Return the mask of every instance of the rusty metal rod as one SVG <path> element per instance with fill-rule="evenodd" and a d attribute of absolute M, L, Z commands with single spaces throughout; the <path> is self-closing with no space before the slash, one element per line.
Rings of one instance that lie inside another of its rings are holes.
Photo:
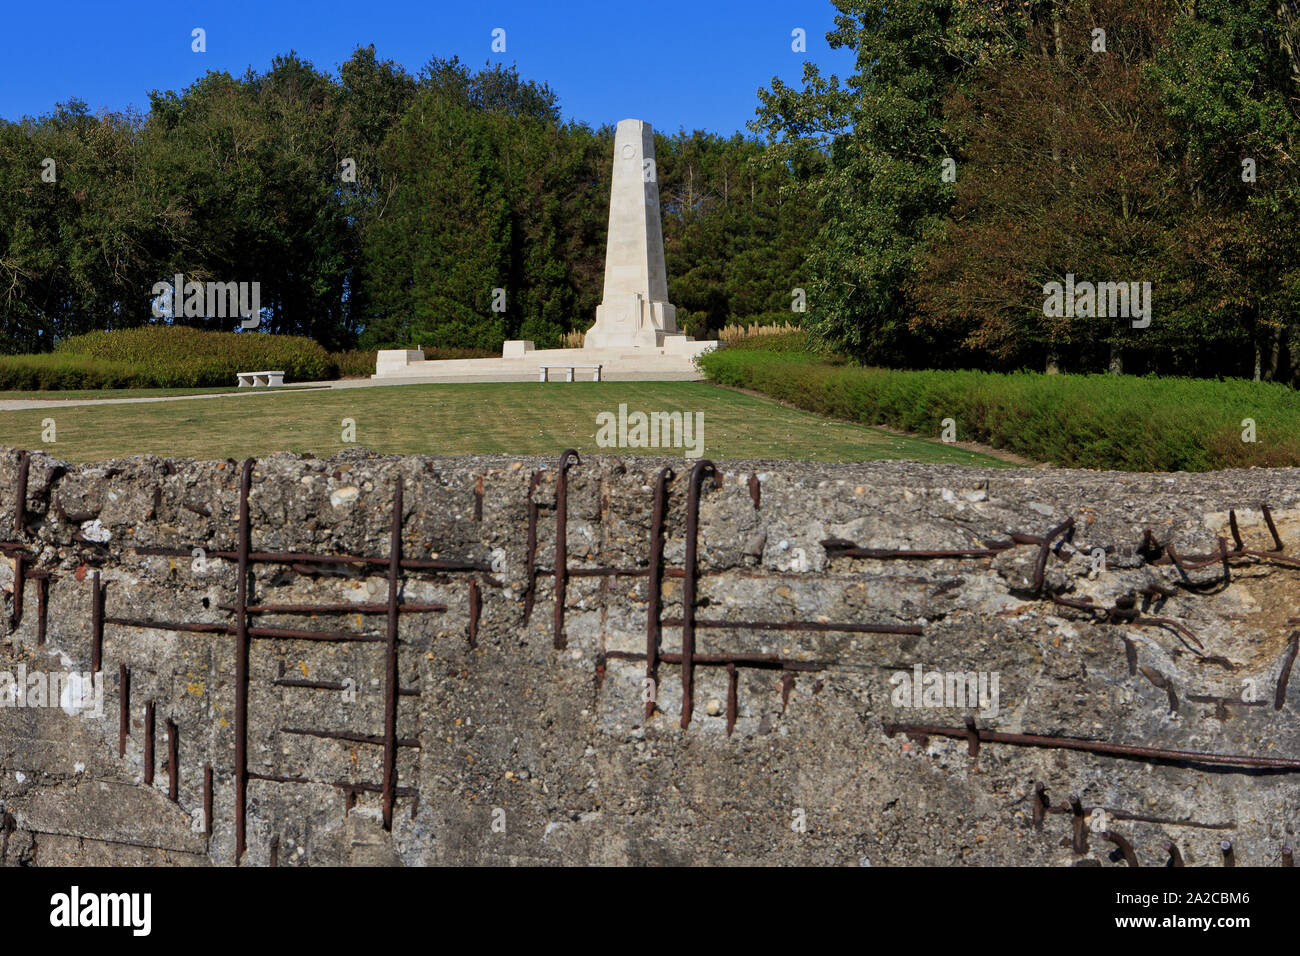
<path fill-rule="evenodd" d="M 154 779 L 155 763 L 155 702 L 151 700 L 145 704 L 144 729 L 144 778 L 143 782 L 147 785 L 152 785 Z"/>
<path fill-rule="evenodd" d="M 703 654 L 695 653 L 690 658 L 696 665 L 723 666 L 730 664 L 765 669 L 805 672 L 825 671 L 830 662 L 815 660 L 798 660 L 783 658 L 777 655 L 756 653 L 715 653 Z M 600 655 L 601 660 L 609 659 L 638 661 L 645 660 L 643 652 L 621 651 L 607 651 Z M 662 663 L 680 664 L 685 657 L 679 653 L 661 651 L 656 658 Z"/>
<path fill-rule="evenodd" d="M 15 517 L 14 524 L 15 532 L 20 538 L 26 535 L 25 523 L 28 481 L 31 461 L 29 451 L 22 450 L 19 457 L 15 496 Z"/>
<path fill-rule="evenodd" d="M 1293 631 L 1290 637 L 1286 654 L 1279 675 L 1275 691 L 1274 710 L 1281 710 L 1285 703 L 1287 687 L 1293 666 L 1300 648 L 1300 631 Z"/>
<path fill-rule="evenodd" d="M 1072 851 L 1077 855 L 1083 855 L 1087 853 L 1087 828 L 1082 805 L 1078 794 L 1069 796 L 1068 809 L 1072 816 Z"/>
<path fill-rule="evenodd" d="M 306 615 L 324 613 L 387 614 L 387 604 L 373 603 L 356 604 L 344 602 L 343 603 L 316 605 L 304 604 L 273 604 L 251 605 L 246 609 L 247 613 L 283 614 Z M 433 612 L 443 612 L 448 609 L 448 605 L 439 603 L 425 604 L 404 603 L 399 606 L 402 613 Z M 235 611 L 235 605 L 220 604 L 217 609 Z"/>
<path fill-rule="evenodd" d="M 129 733 L 130 721 L 129 713 L 130 703 L 130 672 L 125 663 L 119 663 L 119 757 L 125 757 L 126 741 Z"/>
<path fill-rule="evenodd" d="M 657 706 L 658 657 L 661 639 L 661 625 L 660 621 L 663 567 L 664 526 L 667 508 L 667 486 L 676 474 L 670 467 L 663 467 L 659 473 L 654 493 L 650 532 L 650 553 L 648 570 L 647 649 L 645 654 L 646 668 L 646 678 L 652 691 L 645 703 L 645 719 L 652 718 Z"/>
<path fill-rule="evenodd" d="M 341 781 L 323 781 L 297 777 L 289 777 L 249 771 L 248 776 L 250 780 L 259 780 L 277 783 L 287 783 L 334 787 L 349 793 L 367 792 L 382 793 L 383 789 L 381 785 L 361 782 Z M 399 786 L 395 790 L 395 797 L 416 796 L 418 792 L 413 788 Z"/>
<path fill-rule="evenodd" d="M 1300 759 L 1171 750 L 1133 745 L 1114 744 L 1071 737 L 1052 737 L 1030 734 L 1005 733 L 987 730 L 976 730 L 981 742 L 1081 751 L 1130 758 L 1262 769 L 1300 770 Z M 885 724 L 884 731 L 888 737 L 898 733 L 948 737 L 955 739 L 968 739 L 969 729 L 928 725 Z"/>
<path fill-rule="evenodd" d="M 166 722 L 168 741 L 168 772 L 169 776 L 168 797 L 173 802 L 178 802 L 179 769 L 178 728 L 174 719 L 168 718 Z"/>
<path fill-rule="evenodd" d="M 255 564 L 277 564 L 326 565 L 353 564 L 386 568 L 389 562 L 386 557 L 347 555 L 325 555 L 295 552 L 250 552 L 247 557 L 249 562 Z M 490 564 L 459 560 L 429 559 L 403 559 L 402 568 L 406 570 L 428 570 L 487 573 L 491 571 Z M 188 557 L 192 552 L 184 549 L 157 547 L 135 547 L 128 549 L 142 555 L 155 556 Z M 239 551 L 207 551 L 208 559 L 239 560 Z"/>
<path fill-rule="evenodd" d="M 92 577 L 92 632 L 91 655 L 91 672 L 100 672 L 102 661 L 103 629 L 104 623 L 104 596 L 99 571 L 94 571 Z"/>
<path fill-rule="evenodd" d="M 245 627 L 246 635 L 250 638 L 268 638 L 308 640 L 328 642 L 343 642 L 377 643 L 385 640 L 383 635 L 345 632 L 325 632 L 286 628 L 262 627 Z M 183 632 L 227 634 L 239 635 L 239 625 L 202 622 L 167 622 L 128 618 L 106 617 L 103 623 L 111 625 Z"/>
<path fill-rule="evenodd" d="M 933 550 L 889 549 L 861 547 L 852 542 L 843 539 L 831 538 L 819 542 L 829 557 L 846 557 L 885 560 L 893 559 L 908 560 L 932 560 L 994 557 L 1011 547 L 1011 542 L 1003 546 L 973 549 Z"/>
<path fill-rule="evenodd" d="M 524 598 L 524 622 L 526 626 L 530 619 L 535 597 L 537 571 L 534 566 L 537 548 L 537 534 L 538 506 L 532 497 L 540 480 L 541 472 L 533 471 L 530 478 L 527 496 L 527 521 L 525 566 L 529 571 Z"/>
<path fill-rule="evenodd" d="M 14 562 L 13 604 L 11 616 L 11 629 L 16 629 L 21 621 L 23 613 L 23 605 L 26 575 L 24 570 L 25 556 L 23 552 L 16 552 L 13 557 Z"/>
<path fill-rule="evenodd" d="M 693 706 L 693 677 L 695 637 L 695 615 L 697 596 L 697 565 L 699 499 L 704 473 L 711 472 L 716 477 L 716 467 L 712 461 L 702 458 L 694 464 L 689 476 L 686 520 L 683 593 L 682 650 L 682 707 L 680 724 L 683 729 L 689 727 Z"/>
<path fill-rule="evenodd" d="M 206 763 L 204 769 L 203 796 L 204 828 L 205 836 L 211 837 L 213 830 L 213 770 L 210 763 Z"/>
<path fill-rule="evenodd" d="M 1131 843 L 1119 834 L 1105 829 L 1101 834 L 1104 839 L 1115 844 L 1119 852 L 1129 867 L 1139 867 L 1140 865 Z"/>
<path fill-rule="evenodd" d="M 568 508 L 567 471 L 572 461 L 581 464 L 578 453 L 570 448 L 562 454 L 559 462 L 556 498 L 556 514 L 554 591 L 555 601 L 553 616 L 553 645 L 555 649 L 563 649 L 568 645 L 564 630 L 565 601 L 567 590 L 567 514 Z"/>
<path fill-rule="evenodd" d="M 388 601 L 385 658 L 384 732 L 382 824 L 385 831 L 391 831 L 395 796 L 396 778 L 398 679 L 398 662 L 397 658 L 402 551 L 402 540 L 404 481 L 399 475 L 395 484 L 392 507 L 388 577 Z"/>
<path fill-rule="evenodd" d="M 37 645 L 42 645 L 46 642 L 48 614 L 48 589 L 49 581 L 48 576 L 42 576 L 37 581 L 38 617 L 38 628 L 36 640 Z"/>
<path fill-rule="evenodd" d="M 729 662 L 726 666 L 728 674 L 728 686 L 726 712 L 726 730 L 727 736 L 731 736 L 734 730 L 738 714 L 738 674 L 736 662 Z"/>
<path fill-rule="evenodd" d="M 1035 593 L 1041 593 L 1044 583 L 1045 576 L 1046 562 L 1052 546 L 1052 542 L 1059 536 L 1064 534 L 1073 528 L 1075 522 L 1073 517 L 1068 517 L 1064 522 L 1050 530 L 1043 540 L 1036 561 L 1033 582 L 1033 589 Z"/>
<path fill-rule="evenodd" d="M 334 731 L 304 728 L 282 727 L 280 732 L 293 735 L 308 736 L 323 739 L 332 739 L 372 745 L 387 746 L 386 736 L 365 734 L 349 731 Z M 396 738 L 396 746 L 416 749 L 420 749 L 421 745 L 417 738 Z"/>
<path fill-rule="evenodd" d="M 787 622 L 767 622 L 729 621 L 696 618 L 694 622 L 695 627 L 707 629 L 757 630 L 776 631 L 804 631 L 919 635 L 924 632 L 920 625 L 894 625 L 803 621 Z M 685 622 L 683 618 L 671 618 L 662 620 L 662 625 L 666 627 L 682 627 Z"/>
<path fill-rule="evenodd" d="M 481 596 L 479 587 L 476 579 L 470 578 L 469 599 L 468 644 L 472 648 L 477 646 L 477 638 L 481 609 Z"/>
<path fill-rule="evenodd" d="M 1281 552 L 1285 550 L 1285 546 L 1281 539 L 1273 519 L 1272 514 L 1267 504 L 1261 503 L 1259 505 L 1269 531 L 1275 543 L 1275 551 Z"/>
<path fill-rule="evenodd" d="M 248 775 L 247 760 L 247 719 L 249 684 L 249 659 L 250 637 L 247 619 L 249 560 L 251 536 L 249 500 L 254 459 L 248 458 L 243 463 L 241 471 L 238 520 L 237 580 L 235 639 L 235 711 L 234 715 L 235 761 L 234 771 L 236 795 L 235 801 L 236 865 L 240 862 L 246 848 L 246 799 Z"/>

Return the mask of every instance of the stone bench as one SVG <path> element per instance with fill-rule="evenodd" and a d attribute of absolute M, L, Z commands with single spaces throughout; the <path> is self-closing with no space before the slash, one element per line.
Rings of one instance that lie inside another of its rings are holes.
<path fill-rule="evenodd" d="M 602 365 L 598 364 L 544 364 L 539 366 L 539 381 L 544 382 L 549 380 L 548 372 L 552 369 L 563 369 L 567 372 L 564 381 L 574 382 L 574 370 L 579 369 L 589 369 L 594 371 L 593 381 L 600 382 Z"/>
<path fill-rule="evenodd" d="M 283 386 L 285 371 L 260 371 L 256 372 L 237 372 L 238 387 L 266 387 Z"/>

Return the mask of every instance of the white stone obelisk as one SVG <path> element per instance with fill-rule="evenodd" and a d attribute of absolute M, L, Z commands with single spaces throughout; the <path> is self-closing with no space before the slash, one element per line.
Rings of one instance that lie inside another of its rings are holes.
<path fill-rule="evenodd" d="M 652 126 L 634 118 L 618 122 L 615 139 L 603 300 L 597 311 L 595 325 L 585 334 L 584 348 L 661 348 L 689 340 L 678 331 L 675 307 L 668 302 L 667 286 Z"/>

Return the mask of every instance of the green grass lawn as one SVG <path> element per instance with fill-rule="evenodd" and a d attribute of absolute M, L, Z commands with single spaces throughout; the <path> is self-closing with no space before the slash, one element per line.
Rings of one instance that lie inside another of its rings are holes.
<path fill-rule="evenodd" d="M 683 382 L 639 383 L 577 382 L 420 385 L 309 391 L 226 399 L 21 410 L 0 413 L 0 444 L 36 449 L 75 463 L 143 453 L 209 459 L 261 456 L 277 451 L 308 452 L 324 457 L 342 451 L 342 419 L 355 420 L 356 443 L 376 452 L 436 455 L 486 453 L 555 455 L 569 446 L 586 453 L 681 455 L 680 450 L 598 448 L 596 414 L 627 404 L 629 412 L 703 412 L 704 456 L 712 458 L 778 458 L 829 461 L 892 459 L 1007 467 L 1007 462 L 932 441 L 889 434 L 869 427 L 829 420 L 764 399 L 701 383 Z M 42 443 L 42 420 L 55 419 L 56 443 Z M 166 390 L 115 391 L 90 397 L 138 397 Z M 19 393 L 11 397 L 40 397 L 35 393 Z"/>
<path fill-rule="evenodd" d="M 222 394 L 239 391 L 237 386 L 218 387 L 176 388 L 98 389 L 37 390 L 27 391 L 0 390 L 0 401 L 13 400 L 67 401 L 94 399 L 111 399 L 161 397 L 188 395 Z M 292 389 L 306 387 L 297 385 L 285 385 L 283 389 Z"/>

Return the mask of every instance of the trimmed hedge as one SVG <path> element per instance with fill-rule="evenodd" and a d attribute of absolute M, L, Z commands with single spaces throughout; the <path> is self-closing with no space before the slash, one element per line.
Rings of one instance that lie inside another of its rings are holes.
<path fill-rule="evenodd" d="M 203 388 L 235 385 L 237 371 L 284 370 L 288 382 L 316 381 L 346 377 L 367 377 L 375 373 L 376 350 L 354 350 L 330 353 L 310 338 L 255 332 L 215 332 L 180 326 L 148 326 L 132 329 L 89 333 L 67 339 L 52 352 L 33 355 L 0 356 L 0 391 L 138 388 Z M 496 353 L 475 349 L 425 348 L 427 360 L 494 357 Z"/>
<path fill-rule="evenodd" d="M 46 390 L 135 388 L 150 387 L 153 383 L 146 371 L 133 364 L 100 360 L 88 356 L 53 353 L 30 355 L 0 356 L 0 390 L 27 391 Z"/>
<path fill-rule="evenodd" d="M 287 381 L 321 380 L 334 375 L 334 366 L 328 351 L 309 338 L 253 332 L 242 333 L 205 331 L 183 326 L 146 326 L 134 329 L 95 332 L 67 339 L 56 347 L 55 355 L 75 356 L 136 367 L 152 387 L 203 387 L 235 384 L 236 372 L 283 369 Z M 65 387 L 113 387 L 109 386 L 78 385 Z"/>
<path fill-rule="evenodd" d="M 754 390 L 817 414 L 938 437 L 945 417 L 955 419 L 958 440 L 972 440 L 1060 466 L 1137 471 L 1201 471 L 1235 467 L 1300 465 L 1300 396 L 1286 385 L 1264 382 L 1097 375 L 1000 374 L 970 371 L 898 371 L 860 367 L 812 353 L 803 334 L 752 340 L 702 356 L 699 364 L 711 382 Z M 1244 418 L 1256 422 L 1256 443 L 1242 441 Z"/>

